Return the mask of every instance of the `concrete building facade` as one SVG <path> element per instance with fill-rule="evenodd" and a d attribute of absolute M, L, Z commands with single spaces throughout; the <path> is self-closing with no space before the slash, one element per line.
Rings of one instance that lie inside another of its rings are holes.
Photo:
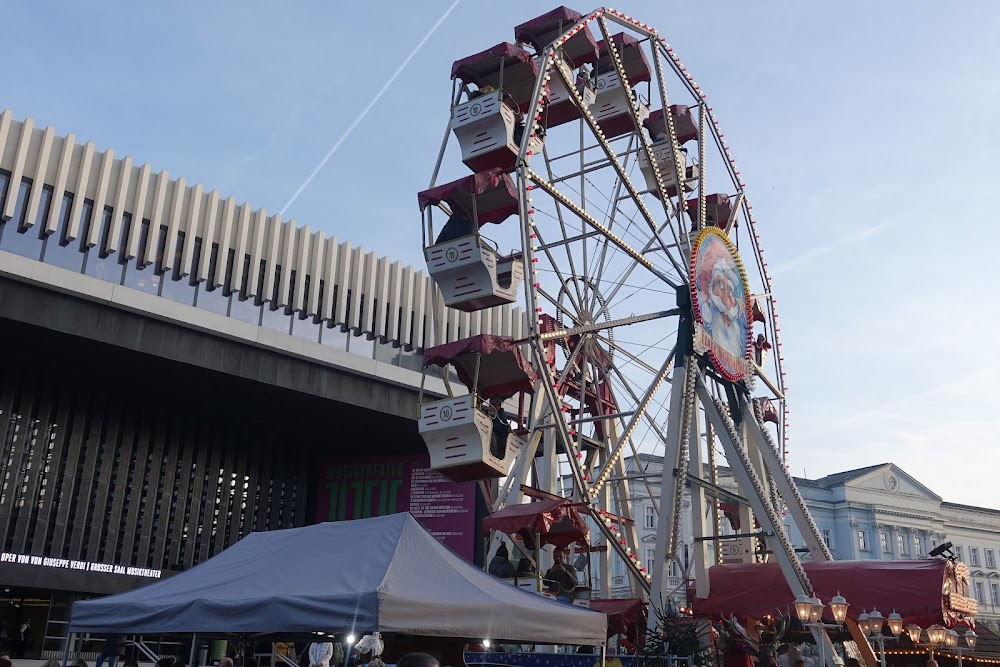
<path fill-rule="evenodd" d="M 509 305 L 469 314 L 445 308 L 427 273 L 181 178 L 34 124 L 33 119 L 16 120 L 9 109 L 0 116 L 0 436 L 0 623 L 11 637 L 23 619 L 32 618 L 34 656 L 53 657 L 60 650 L 69 604 L 75 597 L 123 591 L 195 565 L 254 530 L 292 527 L 316 521 L 320 464 L 336 457 L 426 455 L 416 428 L 423 348 L 483 332 L 522 337 L 525 317 Z M 444 396 L 441 379 L 429 377 L 424 391 Z M 414 215 L 413 235 L 419 240 L 419 216 Z"/>

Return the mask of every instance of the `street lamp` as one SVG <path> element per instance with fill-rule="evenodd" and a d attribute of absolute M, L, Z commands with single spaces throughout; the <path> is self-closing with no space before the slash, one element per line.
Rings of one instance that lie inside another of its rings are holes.
<path fill-rule="evenodd" d="M 927 628 L 928 643 L 932 645 L 940 645 L 944 643 L 946 631 L 944 627 L 938 624 L 935 624 Z"/>
<path fill-rule="evenodd" d="M 810 622 L 812 609 L 812 598 L 804 594 L 796 597 L 794 605 L 798 619 L 804 624 Z"/>
<path fill-rule="evenodd" d="M 812 597 L 810 600 L 811 604 L 810 623 L 821 623 L 822 621 L 823 611 L 825 607 L 818 597 Z"/>
<path fill-rule="evenodd" d="M 893 638 L 897 640 L 902 630 L 903 618 L 894 609 L 887 619 L 876 609 L 869 613 L 863 613 L 859 618 L 858 623 L 863 634 L 878 645 L 880 663 L 881 667 L 886 667 L 884 642 L 886 638 L 882 632 L 883 626 L 886 621 Z"/>
<path fill-rule="evenodd" d="M 876 609 L 869 613 L 871 633 L 877 635 L 881 635 L 884 619 L 883 615 Z"/>
<path fill-rule="evenodd" d="M 954 649 L 957 657 L 958 667 L 962 667 L 962 652 L 964 647 L 959 642 L 960 635 L 957 631 L 945 628 L 937 623 L 926 629 L 928 639 L 927 643 L 929 647 L 929 657 L 933 658 L 934 648 Z M 908 635 L 914 645 L 919 644 L 921 633 L 921 627 L 914 625 L 910 625 L 905 628 Z M 972 629 L 968 628 L 966 632 L 962 635 L 969 649 L 975 649 L 977 637 Z"/>
<path fill-rule="evenodd" d="M 797 617 L 804 627 L 824 632 L 828 628 L 840 628 L 847 614 L 848 603 L 839 593 L 830 600 L 830 607 L 835 623 L 827 624 L 823 622 L 823 614 L 825 606 L 818 597 L 811 597 L 805 594 L 797 596 L 794 603 Z M 821 639 L 816 635 L 821 652 L 820 662 L 825 665 L 825 650 L 826 642 Z"/>
<path fill-rule="evenodd" d="M 894 610 L 887 618 L 887 623 L 893 636 L 898 638 L 902 631 L 903 625 L 903 617 Z"/>
<path fill-rule="evenodd" d="M 838 591 L 837 595 L 832 598 L 830 602 L 830 608 L 835 622 L 839 624 L 845 621 L 849 605 L 844 597 Z"/>

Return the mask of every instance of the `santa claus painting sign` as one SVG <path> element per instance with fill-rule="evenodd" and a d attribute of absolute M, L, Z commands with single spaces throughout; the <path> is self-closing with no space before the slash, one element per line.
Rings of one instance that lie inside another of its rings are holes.
<path fill-rule="evenodd" d="M 722 229 L 709 225 L 696 238 L 692 251 L 691 274 L 690 278 L 695 325 L 695 349 L 700 354 L 707 353 L 716 369 L 728 380 L 751 379 L 750 355 L 752 342 L 749 316 L 751 304 L 746 275 L 735 248 Z"/>

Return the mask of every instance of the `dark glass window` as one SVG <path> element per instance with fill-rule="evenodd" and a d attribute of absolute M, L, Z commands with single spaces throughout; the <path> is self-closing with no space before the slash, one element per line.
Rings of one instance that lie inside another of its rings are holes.
<path fill-rule="evenodd" d="M 316 316 L 311 317 L 307 315 L 305 310 L 293 314 L 292 321 L 292 334 L 298 337 L 306 339 L 316 343 L 320 342 L 320 335 L 323 322 Z"/>
<path fill-rule="evenodd" d="M 8 187 L 10 179 L 10 173 L 2 170 L 0 170 L 0 208 L 1 210 L 5 202 L 8 191 Z"/>
<path fill-rule="evenodd" d="M 233 291 L 230 307 L 230 317 L 259 326 L 261 315 L 261 306 L 254 297 L 247 295 L 245 288 Z M 240 284 L 244 286 L 249 285 L 250 259 L 249 255 L 244 255 L 240 269 L 242 278 Z M 230 270 L 235 272 L 234 258 L 230 262 Z M 231 279 L 230 290 L 237 286 Z"/>
<path fill-rule="evenodd" d="M 381 344 L 377 340 L 373 340 L 374 346 L 374 358 L 378 361 L 396 365 L 396 360 L 399 354 L 401 348 L 395 347 L 390 343 Z"/>
<path fill-rule="evenodd" d="M 139 240 L 136 257 L 127 260 L 123 282 L 125 286 L 155 295 L 159 293 L 160 283 L 163 277 L 156 272 L 156 262 L 151 262 L 143 265 L 140 259 L 147 255 L 147 248 L 153 243 L 156 251 L 154 256 L 160 259 L 165 241 L 166 228 L 161 226 L 156 234 L 151 235 L 150 220 L 143 219 L 139 231 Z M 123 234 L 123 242 L 121 247 L 124 251 L 127 247 L 127 238 L 129 234 Z M 120 256 L 125 257 L 126 252 L 122 252 Z"/>
<path fill-rule="evenodd" d="M 162 283 L 161 296 L 165 297 L 178 302 L 193 305 L 195 297 L 196 287 L 192 276 L 181 276 L 182 255 L 185 233 L 179 231 L 173 257 L 174 266 L 166 274 Z M 163 273 L 161 266 L 159 272 Z"/>
<path fill-rule="evenodd" d="M 74 195 L 70 193 L 65 193 L 61 205 L 61 209 L 55 232 L 47 236 L 44 244 L 42 260 L 46 263 L 79 273 L 82 269 L 85 256 L 81 239 L 70 241 L 65 237 L 69 231 Z M 93 203 L 86 199 L 81 209 L 82 222 L 80 228 L 85 229 Z"/>
<path fill-rule="evenodd" d="M 321 319 L 317 316 L 307 316 L 307 309 L 292 313 L 292 335 L 318 343 L 320 340 L 320 332 L 322 325 Z M 310 297 L 311 283 L 310 276 L 306 275 L 304 285 L 304 297 L 303 302 L 308 307 Z M 289 302 L 294 304 L 294 286 L 297 280 L 296 276 L 296 272 L 293 271 L 290 280 L 290 291 Z"/>
<path fill-rule="evenodd" d="M 398 359 L 394 363 L 400 367 L 419 372 L 423 371 L 423 355 L 415 351 L 407 351 L 401 348 Z"/>
<path fill-rule="evenodd" d="M 290 333 L 291 325 L 291 309 L 277 306 L 280 286 L 281 265 L 275 265 L 274 276 L 274 283 L 269 301 L 264 303 L 261 326 L 269 328 L 286 333 Z"/>
<path fill-rule="evenodd" d="M 217 244 L 213 244 L 210 256 L 210 264 L 208 274 L 208 280 L 198 284 L 196 300 L 197 307 L 223 315 L 228 315 L 229 298 L 226 294 L 225 285 L 213 286 L 216 281 L 216 275 L 218 268 L 218 253 L 219 249 Z M 200 257 L 201 240 L 197 239 L 197 246 L 199 250 L 198 256 Z"/>
<path fill-rule="evenodd" d="M 348 347 L 348 352 L 369 358 L 374 358 L 375 354 L 375 340 L 366 338 L 365 336 L 359 336 L 353 335 L 353 332 L 349 332 Z"/>
<path fill-rule="evenodd" d="M 4 223 L 0 235 L 0 249 L 33 259 L 40 259 L 44 238 L 42 234 L 44 230 L 44 223 L 38 224 L 39 219 L 44 220 L 44 216 L 36 214 L 35 223 L 30 228 L 24 229 L 24 223 L 27 217 L 27 204 L 31 191 L 32 183 L 30 179 L 23 178 L 18 191 L 16 205 L 13 216 Z M 52 189 L 45 187 L 42 192 L 40 199 L 39 212 L 47 214 L 52 195 Z"/>
<path fill-rule="evenodd" d="M 112 256 L 115 251 L 106 249 L 113 213 L 112 208 L 105 206 L 99 222 L 101 226 L 97 245 L 87 249 L 84 267 L 84 273 L 102 280 L 117 284 L 121 284 L 123 269 Z M 93 214 L 90 218 L 90 224 L 94 224 L 99 216 Z M 81 231 L 81 235 L 85 238 L 89 235 L 89 229 Z"/>

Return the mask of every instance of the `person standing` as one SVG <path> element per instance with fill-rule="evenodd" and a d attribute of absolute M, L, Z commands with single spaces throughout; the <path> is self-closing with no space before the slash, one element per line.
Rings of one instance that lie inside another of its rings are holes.
<path fill-rule="evenodd" d="M 19 645 L 20 657 L 22 658 L 26 657 L 26 653 L 30 648 L 30 642 L 31 618 L 26 618 L 19 627 Z"/>
<path fill-rule="evenodd" d="M 334 654 L 333 642 L 313 642 L 310 646 L 308 651 L 311 667 L 330 667 L 330 661 Z"/>
<path fill-rule="evenodd" d="M 101 667 L 105 660 L 107 660 L 109 667 L 115 667 L 117 661 L 119 657 L 124 657 L 126 644 L 125 637 L 119 634 L 110 634 L 106 636 L 104 643 L 95 663 L 95 667 Z"/>

